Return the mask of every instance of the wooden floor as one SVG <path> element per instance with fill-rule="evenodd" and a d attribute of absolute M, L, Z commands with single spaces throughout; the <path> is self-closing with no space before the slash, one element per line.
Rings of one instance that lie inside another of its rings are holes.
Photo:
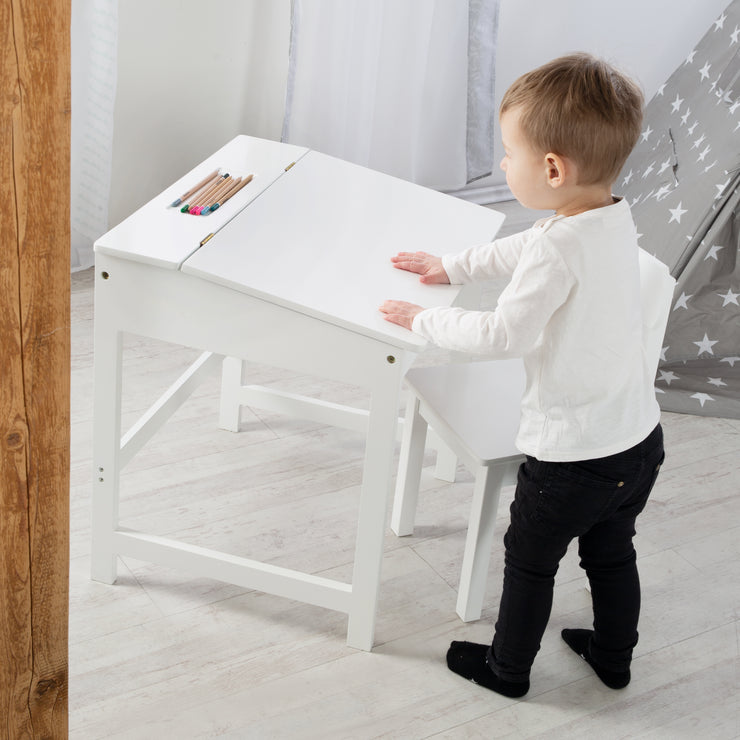
<path fill-rule="evenodd" d="M 524 700 L 506 699 L 461 679 L 445 669 L 444 656 L 451 639 L 490 641 L 501 587 L 502 541 L 512 489 L 504 489 L 482 620 L 465 625 L 455 615 L 455 599 L 472 484 L 462 468 L 454 485 L 434 480 L 431 453 L 424 472 L 415 536 L 400 539 L 387 532 L 375 649 L 369 654 L 345 646 L 346 616 L 131 560 L 122 561 L 116 586 L 89 581 L 92 414 L 92 270 L 72 275 L 72 482 L 70 644 L 70 736 L 75 739 L 222 738 L 601 738 L 740 738 L 740 626 L 740 421 L 664 414 L 667 459 L 647 509 L 638 522 L 637 546 L 643 586 L 643 610 L 630 687 L 619 692 L 606 689 L 558 637 L 562 627 L 590 627 L 589 595 L 574 551 L 568 552 L 558 575 L 552 616 L 533 670 L 530 692 Z M 239 435 L 217 429 L 218 378 L 206 382 L 123 473 L 121 515 L 127 525 L 270 562 L 350 580 L 363 445 L 358 435 L 245 408 Z M 125 343 L 124 425 L 128 425 L 199 354 L 195 351 L 129 336 Z M 342 401 L 366 402 L 358 389 L 252 365 L 252 381 Z M 440 362 L 444 353 L 430 351 L 418 363 Z M 517 227 L 518 211 L 512 207 L 507 229 Z"/>

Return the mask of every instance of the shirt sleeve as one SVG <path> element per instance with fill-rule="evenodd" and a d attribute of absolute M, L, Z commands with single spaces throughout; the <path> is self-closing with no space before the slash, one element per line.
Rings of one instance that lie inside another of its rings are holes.
<path fill-rule="evenodd" d="M 539 238 L 532 241 L 523 251 L 509 283 L 502 293 L 494 311 L 474 311 L 457 308 L 433 308 L 422 311 L 414 318 L 412 330 L 444 349 L 501 358 L 522 356 L 532 349 L 552 316 L 565 301 L 575 282 L 573 275 L 557 249 L 548 247 L 547 238 Z"/>
<path fill-rule="evenodd" d="M 520 258 L 523 247 L 531 237 L 531 229 L 492 242 L 487 244 L 471 247 L 457 254 L 449 254 L 442 257 L 443 266 L 452 284 L 460 284 L 467 283 L 477 280 L 485 280 L 512 275 Z"/>

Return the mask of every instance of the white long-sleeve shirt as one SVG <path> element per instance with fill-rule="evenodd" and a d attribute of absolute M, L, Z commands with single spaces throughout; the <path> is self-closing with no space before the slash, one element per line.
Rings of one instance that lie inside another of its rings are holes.
<path fill-rule="evenodd" d="M 527 375 L 517 445 L 523 453 L 548 461 L 571 461 L 598 458 L 626 450 L 644 439 L 659 422 L 660 410 L 654 395 L 652 366 L 643 349 L 637 235 L 627 202 L 621 199 L 614 204 L 568 217 L 555 216 L 538 221 L 531 229 L 455 255 L 445 255 L 442 262 L 452 284 L 511 276 L 493 311 L 470 311 L 458 308 L 433 308 L 422 311 L 414 318 L 412 330 L 443 348 L 496 358 L 523 357 Z"/>

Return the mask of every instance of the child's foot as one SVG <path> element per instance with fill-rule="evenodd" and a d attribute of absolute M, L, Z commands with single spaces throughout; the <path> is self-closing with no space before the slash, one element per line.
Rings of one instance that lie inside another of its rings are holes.
<path fill-rule="evenodd" d="M 447 653 L 447 665 L 450 670 L 473 682 L 505 696 L 515 698 L 523 696 L 529 689 L 529 681 L 521 682 L 512 682 L 501 679 L 492 671 L 487 662 L 487 653 L 491 646 L 468 642 L 453 641 Z"/>
<path fill-rule="evenodd" d="M 610 688 L 615 689 L 620 689 L 625 687 L 629 684 L 631 677 L 630 669 L 620 672 L 611 671 L 604 669 L 595 664 L 591 657 L 590 650 L 590 641 L 594 631 L 583 629 L 563 629 L 561 633 L 562 638 L 570 648 L 589 664 L 604 684 Z"/>

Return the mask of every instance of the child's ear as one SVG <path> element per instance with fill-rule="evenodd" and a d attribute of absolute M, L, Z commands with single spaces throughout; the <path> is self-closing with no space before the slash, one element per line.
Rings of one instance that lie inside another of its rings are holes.
<path fill-rule="evenodd" d="M 563 185 L 567 176 L 569 175 L 569 166 L 565 159 L 559 155 L 549 152 L 545 156 L 545 165 L 547 182 L 552 188 L 557 188 Z"/>

